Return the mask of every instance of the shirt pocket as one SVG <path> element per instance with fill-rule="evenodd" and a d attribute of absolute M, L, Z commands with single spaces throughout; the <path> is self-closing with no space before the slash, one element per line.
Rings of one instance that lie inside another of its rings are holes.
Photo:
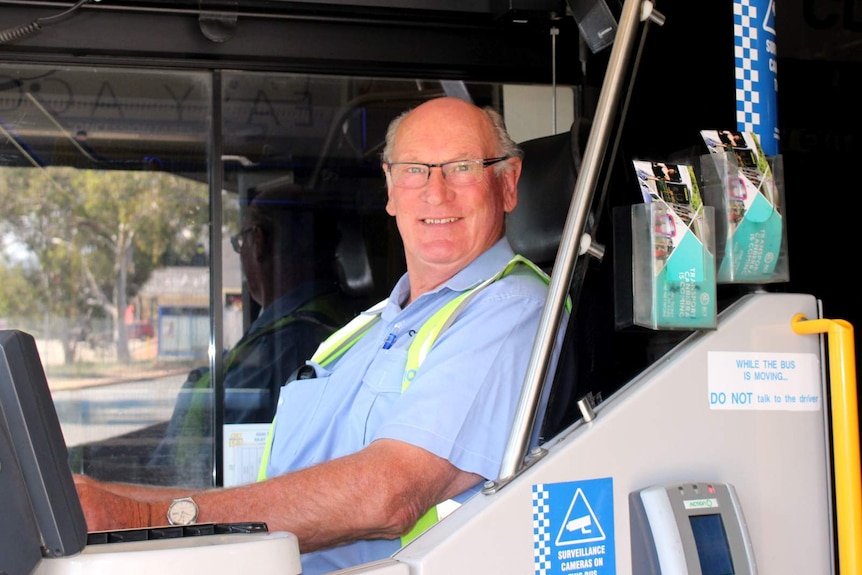
<path fill-rule="evenodd" d="M 310 463 L 307 458 L 313 456 L 306 446 L 315 446 L 314 437 L 320 430 L 321 421 L 332 422 L 331 418 L 321 413 L 329 384 L 330 375 L 328 373 L 323 377 L 311 378 L 291 381 L 281 388 L 272 431 L 273 437 L 268 474 L 270 477 L 296 468 L 300 460 Z"/>
<path fill-rule="evenodd" d="M 386 393 L 395 392 L 400 394 L 407 358 L 406 349 L 396 349 L 380 350 L 369 366 L 363 378 L 363 386 L 369 388 L 372 393 Z"/>
<path fill-rule="evenodd" d="M 389 417 L 395 407 L 397 401 L 400 397 L 407 357 L 407 352 L 403 349 L 390 349 L 379 352 L 366 372 L 360 389 L 355 400 L 356 414 L 364 413 L 362 434 L 364 446 L 371 442 L 379 425 Z"/>

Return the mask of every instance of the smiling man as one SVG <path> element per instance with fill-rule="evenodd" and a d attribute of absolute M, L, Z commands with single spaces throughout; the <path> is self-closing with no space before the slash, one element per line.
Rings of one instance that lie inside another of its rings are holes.
<path fill-rule="evenodd" d="M 387 212 L 395 217 L 404 244 L 407 270 L 386 300 L 364 313 L 322 344 L 308 364 L 307 376 L 287 383 L 281 393 L 260 482 L 244 487 L 196 492 L 97 483 L 79 476 L 78 486 L 90 530 L 164 524 L 172 504 L 189 506 L 189 495 L 198 511 L 195 522 L 266 521 L 270 530 L 291 530 L 300 541 L 304 574 L 317 574 L 388 557 L 411 535 L 433 521 L 437 505 L 448 500 L 462 502 L 479 491 L 484 480 L 497 478 L 547 292 L 546 279 L 530 263 L 514 254 L 504 235 L 505 214 L 517 206 L 517 182 L 521 167 L 520 153 L 497 113 L 454 98 L 431 99 L 395 120 L 388 130 L 382 165 L 388 188 Z"/>
<path fill-rule="evenodd" d="M 499 118 L 457 99 L 446 98 L 426 103 L 392 124 L 384 155 L 389 195 L 387 212 L 395 217 L 404 243 L 411 288 L 411 300 L 443 283 L 503 238 L 505 215 L 517 206 L 517 182 L 522 168 L 518 149 L 509 140 L 498 138 Z M 493 176 L 485 177 L 492 170 Z"/>

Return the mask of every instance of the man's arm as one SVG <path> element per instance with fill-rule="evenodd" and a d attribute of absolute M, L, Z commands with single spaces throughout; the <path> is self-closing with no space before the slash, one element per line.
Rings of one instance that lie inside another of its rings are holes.
<path fill-rule="evenodd" d="M 462 492 L 482 480 L 478 475 L 462 472 L 447 461 L 422 449 L 400 441 L 383 439 L 374 442 L 360 452 L 262 482 L 229 489 L 218 489 L 192 494 L 200 509 L 198 522 L 217 523 L 261 521 L 266 523 L 270 531 L 289 531 L 298 537 L 302 553 L 338 545 L 361 539 L 395 538 L 407 532 L 429 508 Z M 76 482 L 90 531 L 165 524 L 167 508 L 172 498 L 189 494 L 171 490 L 124 487 L 84 480 Z M 170 492 L 166 499 L 156 498 Z"/>
<path fill-rule="evenodd" d="M 97 490 L 103 493 L 112 494 L 124 498 L 134 499 L 144 503 L 189 496 L 189 488 L 166 487 L 114 482 L 102 482 L 90 478 L 84 475 L 74 475 L 73 478 L 79 493 L 84 490 L 92 491 Z M 116 527 L 107 527 L 111 529 Z"/>

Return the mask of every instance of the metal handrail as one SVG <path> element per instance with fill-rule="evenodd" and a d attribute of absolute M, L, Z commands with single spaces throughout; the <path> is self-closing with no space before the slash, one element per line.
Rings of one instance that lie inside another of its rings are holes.
<path fill-rule="evenodd" d="M 828 345 L 833 446 L 835 495 L 838 533 L 839 570 L 840 574 L 862 574 L 862 563 L 860 559 L 862 552 L 862 472 L 860 466 L 859 428 L 854 338 L 852 325 L 844 320 L 807 320 L 803 314 L 798 314 L 792 319 L 791 326 L 796 334 L 828 334 Z"/>
<path fill-rule="evenodd" d="M 652 4 L 641 0 L 625 0 L 594 118 L 573 193 L 570 207 L 551 276 L 547 301 L 542 313 L 515 416 L 504 454 L 498 479 L 486 485 L 486 491 L 495 489 L 507 483 L 523 468 L 539 405 L 543 386 L 548 372 L 577 257 L 589 247 L 589 238 L 584 238 L 584 231 L 619 99 L 638 25 L 644 17 L 645 8 Z"/>

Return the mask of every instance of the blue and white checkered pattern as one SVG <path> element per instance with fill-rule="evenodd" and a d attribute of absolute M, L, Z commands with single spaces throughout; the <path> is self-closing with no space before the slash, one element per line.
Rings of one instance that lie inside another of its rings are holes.
<path fill-rule="evenodd" d="M 760 81 L 758 67 L 756 63 L 759 57 L 758 46 L 758 19 L 757 6 L 750 0 L 735 0 L 733 8 L 734 14 L 734 49 L 738 131 L 747 132 L 760 132 L 759 128 L 761 123 L 759 107 L 760 101 L 760 93 L 756 88 Z"/>
<path fill-rule="evenodd" d="M 549 492 L 545 490 L 543 484 L 535 484 L 532 490 L 533 522 L 535 575 L 547 575 L 551 570 L 552 566 L 550 557 L 551 553 L 550 544 L 550 520 L 548 515 L 550 509 L 548 501 L 550 496 Z"/>

